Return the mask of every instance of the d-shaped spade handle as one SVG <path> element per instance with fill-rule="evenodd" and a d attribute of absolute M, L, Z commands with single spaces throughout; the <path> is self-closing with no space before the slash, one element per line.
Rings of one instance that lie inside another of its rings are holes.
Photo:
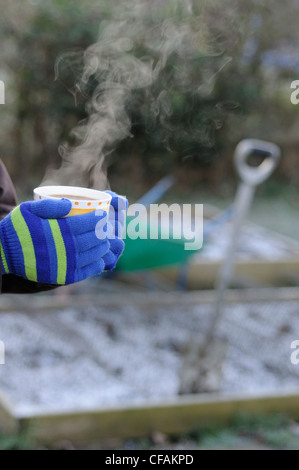
<path fill-rule="evenodd" d="M 272 143 L 254 139 L 245 139 L 238 144 L 235 150 L 234 157 L 235 165 L 239 176 L 244 183 L 251 186 L 258 186 L 269 178 L 276 168 L 279 162 L 281 154 L 279 147 Z M 253 154 L 264 158 L 258 166 L 254 167 L 249 164 L 249 159 Z"/>

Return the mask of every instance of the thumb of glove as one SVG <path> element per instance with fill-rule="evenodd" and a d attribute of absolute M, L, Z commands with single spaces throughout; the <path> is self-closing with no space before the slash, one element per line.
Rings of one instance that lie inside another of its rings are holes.
<path fill-rule="evenodd" d="M 62 218 L 68 215 L 72 208 L 72 204 L 70 200 L 66 199 L 57 200 L 51 199 L 46 199 L 39 201 L 31 203 L 30 210 L 32 214 L 40 218 L 47 219 L 57 219 Z"/>

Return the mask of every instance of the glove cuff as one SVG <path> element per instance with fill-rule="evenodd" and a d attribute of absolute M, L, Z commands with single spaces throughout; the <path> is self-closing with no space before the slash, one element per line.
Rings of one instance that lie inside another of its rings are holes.
<path fill-rule="evenodd" d="M 7 274 L 9 274 L 9 269 L 5 252 L 3 246 L 4 245 L 3 236 L 2 226 L 3 222 L 1 222 L 0 227 L 0 249 L 1 263 L 2 275 Z"/>
<path fill-rule="evenodd" d="M 1 254 L 2 272 L 5 274 L 11 274 L 18 273 L 24 269 L 22 248 L 17 234 L 13 226 L 11 219 L 11 213 L 0 223 L 0 240 L 1 244 L 0 246 Z"/>
<path fill-rule="evenodd" d="M 1 265 L 1 269 L 2 275 L 9 274 L 9 269 L 7 263 L 7 262 L 3 249 L 1 241 L 0 242 L 0 249 Z"/>

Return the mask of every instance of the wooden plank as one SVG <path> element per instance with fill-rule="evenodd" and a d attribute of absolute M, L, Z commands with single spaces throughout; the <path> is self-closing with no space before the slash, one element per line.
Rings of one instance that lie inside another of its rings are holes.
<path fill-rule="evenodd" d="M 0 390 L 0 428 L 1 432 L 8 433 L 8 434 L 15 433 L 18 429 L 18 421 L 15 416 L 14 409 L 14 407 L 12 403 L 3 391 Z"/>
<path fill-rule="evenodd" d="M 58 296 L 52 296 L 46 295 L 40 296 L 30 295 L 30 301 L 25 304 L 22 296 L 10 296 L 2 295 L 0 307 L 0 313 L 20 312 L 31 313 L 37 312 L 41 314 L 45 311 L 54 310 L 61 310 L 71 308 L 85 308 L 90 305 L 94 307 L 114 307 L 123 306 L 124 300 L 124 295 L 115 293 L 111 294 L 103 293 L 92 295 L 70 295 L 62 299 Z M 212 290 L 195 290 L 183 292 L 179 291 L 167 292 L 159 292 L 158 296 L 156 291 L 149 292 L 129 293 L 130 304 L 144 306 L 157 305 L 166 307 L 173 304 L 185 306 L 191 304 L 213 303 L 215 300 L 215 292 Z M 297 287 L 283 287 L 281 288 L 255 288 L 231 289 L 227 291 L 226 301 L 232 303 L 236 302 L 275 301 L 299 301 L 299 291 Z"/>
<path fill-rule="evenodd" d="M 115 408 L 109 408 L 77 412 L 51 413 L 42 413 L 23 416 L 18 416 L 21 429 L 29 429 L 32 436 L 40 442 L 49 443 L 63 439 L 82 442 L 90 439 L 115 438 L 129 438 L 147 436 L 156 431 L 168 434 L 175 434 L 189 431 L 193 428 L 202 427 L 213 424 L 228 424 L 236 414 L 241 413 L 261 414 L 282 413 L 294 419 L 299 418 L 299 390 L 281 393 L 240 395 L 199 395 L 179 397 L 164 401 L 148 403 L 143 405 L 123 406 Z"/>
<path fill-rule="evenodd" d="M 294 277 L 299 275 L 299 260 L 296 256 L 295 259 L 284 259 L 280 261 L 250 260 L 237 260 L 235 267 L 235 278 L 248 279 L 252 279 L 257 283 L 264 285 L 271 285 L 275 286 L 286 285 L 288 281 Z M 203 260 L 192 263 L 190 263 L 186 280 L 186 286 L 190 289 L 210 288 L 214 286 L 221 265 L 220 261 Z M 163 276 L 170 281 L 175 282 L 178 277 L 179 269 L 177 266 L 170 269 L 164 269 L 159 271 L 159 275 Z"/>

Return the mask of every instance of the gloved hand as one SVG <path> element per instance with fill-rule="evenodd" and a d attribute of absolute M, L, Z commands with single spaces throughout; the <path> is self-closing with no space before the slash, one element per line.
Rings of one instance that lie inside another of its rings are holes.
<path fill-rule="evenodd" d="M 71 211 L 71 203 L 68 199 L 56 200 L 49 199 L 36 202 L 25 202 L 12 211 L 0 224 L 0 244 L 3 274 L 13 274 L 35 282 L 57 285 L 63 285 L 75 283 L 101 273 L 105 267 L 103 256 L 111 250 L 109 242 L 106 237 L 99 241 L 95 232 L 96 224 L 107 216 L 107 212 L 99 211 L 79 216 L 64 218 Z"/>
<path fill-rule="evenodd" d="M 108 223 L 107 234 L 110 245 L 110 249 L 103 257 L 105 264 L 105 270 L 109 271 L 114 269 L 116 265 L 118 260 L 122 254 L 124 250 L 125 245 L 121 237 L 122 237 L 124 227 L 126 219 L 126 211 L 128 207 L 128 202 L 126 198 L 122 196 L 118 196 L 116 193 L 109 191 L 105 191 L 112 196 L 108 219 Z"/>

